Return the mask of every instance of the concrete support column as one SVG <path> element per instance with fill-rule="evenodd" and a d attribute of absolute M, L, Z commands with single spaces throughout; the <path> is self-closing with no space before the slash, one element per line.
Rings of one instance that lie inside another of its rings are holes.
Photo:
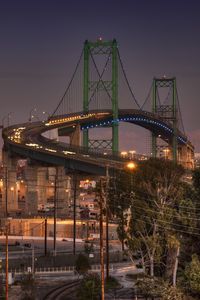
<path fill-rule="evenodd" d="M 26 190 L 26 194 L 25 198 L 26 206 L 25 210 L 27 215 L 33 215 L 37 214 L 38 204 L 38 195 L 37 176 L 37 167 L 35 166 L 30 166 L 28 165 L 25 170 L 25 176 Z"/>
<path fill-rule="evenodd" d="M 38 195 L 38 205 L 45 205 L 47 202 L 47 194 L 48 188 L 47 190 L 48 180 L 48 168 L 46 167 L 38 167 L 37 172 L 37 177 Z"/>
<path fill-rule="evenodd" d="M 80 133 L 81 129 L 80 131 L 80 125 L 76 125 L 76 127 L 74 131 L 70 136 L 70 145 L 76 146 L 80 146 L 80 135 L 81 137 Z"/>
<path fill-rule="evenodd" d="M 8 213 L 15 212 L 18 210 L 18 202 L 17 175 L 17 160 L 18 159 L 9 157 L 9 153 L 5 151 L 3 151 L 2 156 L 3 166 L 2 173 L 3 171 L 2 189 L 2 209 L 6 211 L 6 202 L 7 200 L 7 205 Z"/>
<path fill-rule="evenodd" d="M 67 186 L 66 182 L 66 178 L 65 171 L 64 167 L 56 167 L 58 168 L 57 189 L 57 202 L 58 216 L 59 214 L 63 215 L 62 214 L 66 215 L 68 211 L 69 202 L 68 199 L 68 189 L 65 187 Z"/>

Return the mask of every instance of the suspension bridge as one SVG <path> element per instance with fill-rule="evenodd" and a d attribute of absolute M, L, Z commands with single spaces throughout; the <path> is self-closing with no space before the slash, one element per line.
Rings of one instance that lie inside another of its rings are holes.
<path fill-rule="evenodd" d="M 185 133 L 182 120 L 180 106 L 176 84 L 176 78 L 155 78 L 144 103 L 140 106 L 134 94 L 124 68 L 116 40 L 108 41 L 98 40 L 94 42 L 86 40 L 72 77 L 63 96 L 53 112 L 45 122 L 32 122 L 15 125 L 3 129 L 4 149 L 11 156 L 27 157 L 33 160 L 51 165 L 65 166 L 64 169 L 99 175 L 104 175 L 106 166 L 113 168 L 124 168 L 124 161 L 119 152 L 119 126 L 120 122 L 132 123 L 148 130 L 151 134 L 151 157 L 158 157 L 161 149 L 168 149 L 168 157 L 186 168 L 193 168 L 194 148 Z M 105 128 L 111 128 L 110 138 L 100 139 L 91 139 L 89 130 L 100 127 Z M 45 137 L 44 133 L 54 129 L 58 129 L 58 136 L 65 136 L 69 138 L 69 143 L 58 142 Z M 139 154 L 136 159 L 142 159 Z"/>

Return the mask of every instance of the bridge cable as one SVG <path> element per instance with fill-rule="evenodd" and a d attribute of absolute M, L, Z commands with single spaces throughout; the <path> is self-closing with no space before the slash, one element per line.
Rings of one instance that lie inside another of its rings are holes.
<path fill-rule="evenodd" d="M 70 87 L 72 83 L 76 73 L 81 61 L 83 54 L 83 49 L 81 53 L 81 54 L 76 66 L 75 70 L 69 83 L 64 93 L 64 94 L 58 104 L 56 108 L 50 116 L 49 119 L 54 116 L 60 106 L 64 100 L 64 98 L 69 90 Z"/>
<path fill-rule="evenodd" d="M 120 55 L 118 48 L 117 51 L 119 60 L 123 73 L 125 79 L 128 86 L 130 92 L 135 102 L 139 109 L 141 109 L 141 108 L 136 98 L 135 97 L 131 88 L 126 74 L 125 71 Z"/>
<path fill-rule="evenodd" d="M 178 106 L 178 112 L 180 116 L 180 124 L 182 128 L 184 135 L 186 135 L 186 134 L 183 121 L 180 107 L 180 101 L 179 100 L 177 88 L 176 89 L 177 100 Z"/>
<path fill-rule="evenodd" d="M 152 92 L 153 84 L 153 82 L 150 88 L 146 98 L 142 106 L 141 105 L 141 109 L 142 111 L 144 107 L 149 99 Z"/>

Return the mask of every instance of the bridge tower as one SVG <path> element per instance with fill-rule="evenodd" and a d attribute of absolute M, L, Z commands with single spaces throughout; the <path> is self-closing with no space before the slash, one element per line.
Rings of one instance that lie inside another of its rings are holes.
<path fill-rule="evenodd" d="M 104 41 L 100 38 L 95 42 L 91 42 L 86 40 L 84 44 L 84 59 L 83 98 L 83 112 L 87 114 L 89 110 L 90 98 L 94 91 L 99 92 L 103 90 L 110 94 L 112 102 L 112 112 L 113 116 L 112 131 L 112 140 L 95 140 L 91 141 L 89 138 L 89 134 L 88 129 L 84 130 L 83 135 L 83 146 L 87 147 L 91 147 L 95 148 L 104 144 L 104 148 L 111 149 L 113 153 L 118 151 L 118 87 L 118 55 L 117 42 L 114 38 L 112 41 Z M 92 81 L 90 73 L 90 65 L 91 61 L 94 61 L 94 57 L 100 55 L 108 55 L 109 53 L 112 60 L 111 74 L 109 79 L 104 79 L 102 73 L 98 70 L 98 77 L 99 77 L 97 81 Z"/>
<path fill-rule="evenodd" d="M 172 158 L 174 162 L 177 162 L 177 155 L 178 151 L 177 142 L 178 118 L 177 96 L 176 83 L 176 78 L 168 78 L 162 77 L 164 78 L 154 78 L 153 81 L 153 85 L 152 106 L 152 112 L 159 115 L 160 118 L 171 123 L 173 128 L 173 138 L 171 143 L 172 145 Z M 168 103 L 160 103 L 159 95 L 158 90 L 163 88 L 169 88 L 167 89 L 171 90 L 171 95 L 169 92 L 168 95 L 172 99 L 168 99 Z M 158 147 L 157 142 L 157 135 L 154 133 L 152 133 L 152 156 L 155 157 L 157 156 L 157 151 Z"/>

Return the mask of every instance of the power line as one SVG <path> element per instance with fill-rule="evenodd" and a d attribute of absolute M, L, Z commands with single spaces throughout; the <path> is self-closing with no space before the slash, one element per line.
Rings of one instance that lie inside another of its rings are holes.
<path fill-rule="evenodd" d="M 192 232 L 178 229 L 172 228 L 168 228 L 164 226 L 157 224 L 157 226 L 162 228 L 165 229 L 171 230 L 184 233 L 192 234 L 200 236 L 200 233 Z M 185 227 L 192 230 L 194 229 L 195 230 L 200 230 L 199 228 L 190 226 L 191 227 L 189 227 L 185 225 L 177 224 L 178 223 L 168 222 L 163 220 L 159 220 L 159 222 L 161 221 L 163 223 L 171 225 Z M 150 225 L 152 225 L 152 223 L 151 223 L 146 220 L 145 221 L 141 219 L 139 220 Z M 146 210 L 140 207 L 135 207 L 137 208 L 145 211 Z M 116 205 L 115 208 L 117 208 Z"/>

